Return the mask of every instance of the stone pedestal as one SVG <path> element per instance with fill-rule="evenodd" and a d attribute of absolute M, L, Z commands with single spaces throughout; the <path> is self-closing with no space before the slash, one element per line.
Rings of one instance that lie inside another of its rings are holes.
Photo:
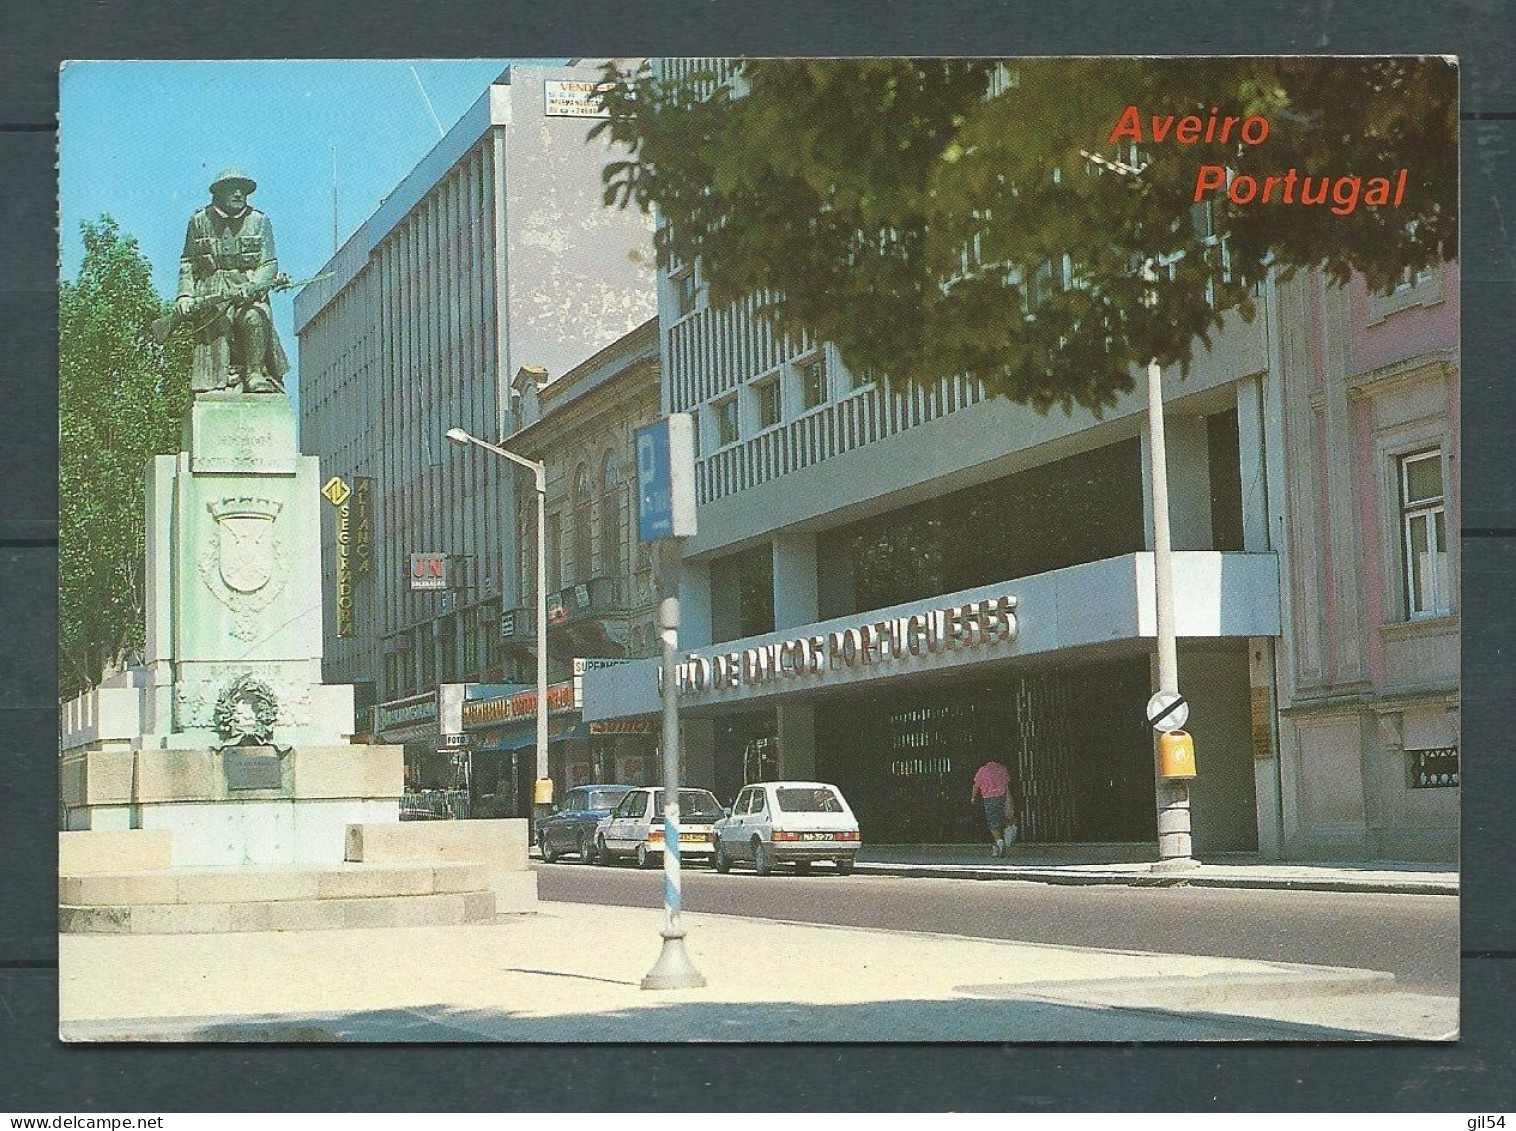
<path fill-rule="evenodd" d="M 322 623 L 319 460 L 298 454 L 294 408 L 284 396 L 214 393 L 197 396 L 185 423 L 183 451 L 154 459 L 147 472 L 146 635 L 143 663 L 64 706 L 61 784 L 68 828 L 97 830 L 158 829 L 170 832 L 174 867 L 343 862 L 347 824 L 396 821 L 403 778 L 401 748 L 353 744 L 353 688 L 321 683 Z M 225 728 L 239 680 L 258 685 L 267 734 L 250 746 L 229 746 L 238 736 Z"/>

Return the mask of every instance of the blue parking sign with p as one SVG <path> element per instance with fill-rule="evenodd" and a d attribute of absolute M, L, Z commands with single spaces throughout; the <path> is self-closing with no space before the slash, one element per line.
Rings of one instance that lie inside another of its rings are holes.
<path fill-rule="evenodd" d="M 689 414 L 673 414 L 655 423 L 636 430 L 635 438 L 639 509 L 639 541 L 653 541 L 674 537 L 691 537 L 695 532 L 693 425 Z"/>

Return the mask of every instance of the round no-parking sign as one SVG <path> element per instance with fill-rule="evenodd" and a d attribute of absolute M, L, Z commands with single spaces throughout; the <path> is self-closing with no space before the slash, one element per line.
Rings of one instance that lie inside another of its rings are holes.
<path fill-rule="evenodd" d="M 1172 691 L 1158 691 L 1148 701 L 1145 712 L 1147 721 L 1156 731 L 1165 732 L 1181 729 L 1187 720 L 1189 711 L 1188 702 L 1182 694 Z"/>

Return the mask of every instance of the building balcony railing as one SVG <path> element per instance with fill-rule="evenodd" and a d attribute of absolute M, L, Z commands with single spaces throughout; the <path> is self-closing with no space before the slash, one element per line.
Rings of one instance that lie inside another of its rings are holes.
<path fill-rule="evenodd" d="M 572 627 L 583 622 L 607 618 L 623 618 L 627 615 L 626 584 L 622 578 L 597 577 L 550 594 L 548 601 L 548 630 Z M 502 641 L 528 641 L 535 638 L 537 609 L 534 604 L 506 609 L 502 615 L 500 637 Z"/>

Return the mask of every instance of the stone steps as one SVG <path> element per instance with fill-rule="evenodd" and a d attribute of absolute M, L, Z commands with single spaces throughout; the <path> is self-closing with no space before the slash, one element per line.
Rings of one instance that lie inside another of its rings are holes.
<path fill-rule="evenodd" d="M 484 864 L 421 862 L 327 866 L 175 868 L 68 876 L 59 878 L 60 931 L 66 933 L 169 934 L 449 925 L 494 920 L 496 901 L 491 870 Z"/>

